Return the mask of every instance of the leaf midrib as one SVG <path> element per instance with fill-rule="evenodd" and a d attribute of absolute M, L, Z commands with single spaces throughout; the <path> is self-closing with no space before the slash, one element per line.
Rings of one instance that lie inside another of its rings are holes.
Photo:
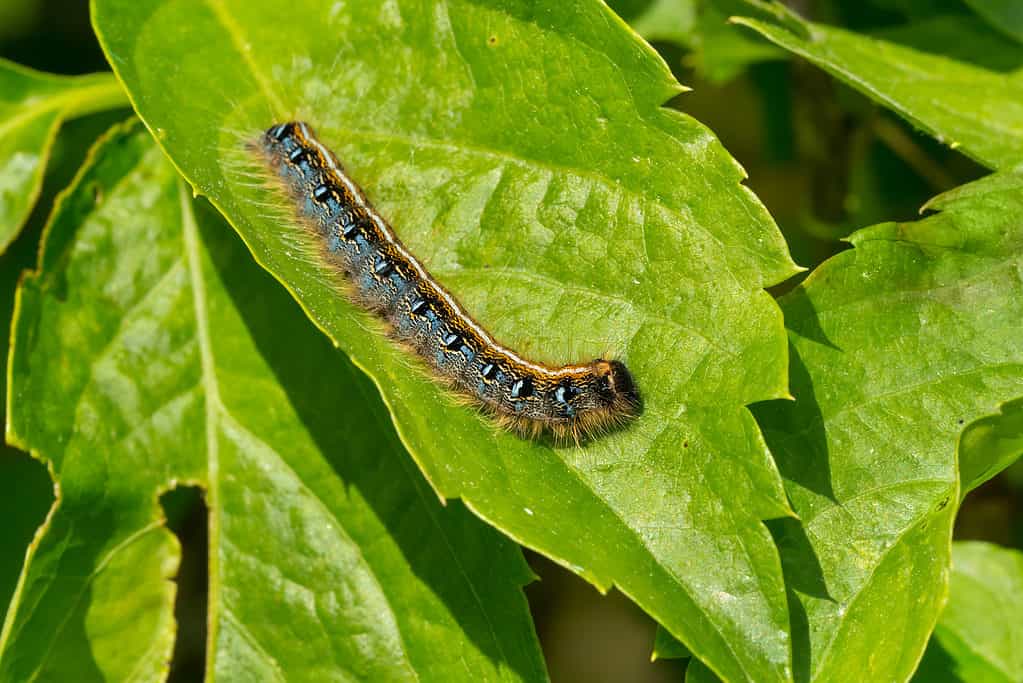
<path fill-rule="evenodd" d="M 219 449 L 217 433 L 221 419 L 233 419 L 237 426 L 254 438 L 263 441 L 234 418 L 222 402 L 205 301 L 205 282 L 202 275 L 198 232 L 187 187 L 183 181 L 179 184 L 186 263 L 191 275 L 198 343 L 202 368 L 202 384 L 207 396 L 207 413 L 208 489 L 210 513 L 210 580 L 208 605 L 210 625 L 207 649 L 212 654 L 215 650 L 216 637 L 214 615 L 220 602 L 215 550 L 219 536 L 218 504 L 219 484 Z M 489 627 L 495 646 L 503 654 L 504 650 L 493 623 L 491 616 L 451 545 L 450 540 L 434 514 L 430 511 L 430 519 L 442 538 Z M 372 566 L 364 557 L 361 546 L 353 541 L 352 545 L 370 571 L 370 575 L 387 601 L 392 615 L 398 615 Z M 336 516 L 283 458 L 278 458 L 279 462 L 290 469 L 298 482 L 331 517 Z M 396 620 L 398 638 L 408 669 L 415 680 L 420 680 L 419 672 L 412 666 L 403 630 Z M 402 469 L 412 480 L 418 495 L 428 511 L 429 506 L 418 483 L 403 462 Z M 211 658 L 207 663 L 207 674 L 213 681 L 214 663 Z M 276 667 L 276 658 L 268 655 Z"/>
<path fill-rule="evenodd" d="M 207 504 L 209 508 L 208 594 L 207 607 L 208 630 L 206 648 L 206 677 L 209 682 L 215 681 L 220 615 L 228 615 L 237 625 L 241 622 L 222 604 L 219 567 L 220 529 L 219 430 L 222 420 L 231 419 L 241 426 L 228 410 L 220 395 L 218 373 L 212 343 L 208 311 L 206 305 L 207 296 L 205 280 L 203 276 L 198 230 L 190 194 L 183 179 L 178 179 L 183 244 L 193 297 L 193 312 L 196 322 L 196 341 L 200 351 L 201 381 L 205 395 L 207 468 Z M 330 515 L 335 517 L 316 494 L 310 490 L 305 482 L 292 470 L 297 480 Z M 274 669 L 280 671 L 282 666 L 259 643 L 258 649 L 268 656 Z M 398 627 L 398 637 L 406 662 L 409 658 L 403 635 Z M 362 558 L 362 550 L 356 543 L 352 544 Z M 375 572 L 369 571 L 373 579 L 380 586 Z M 395 608 L 388 603 L 389 610 L 394 614 Z M 412 670 L 414 678 L 418 681 L 418 673 Z M 288 466 L 282 457 L 277 460 Z M 381 594 L 387 597 L 381 587 Z"/>

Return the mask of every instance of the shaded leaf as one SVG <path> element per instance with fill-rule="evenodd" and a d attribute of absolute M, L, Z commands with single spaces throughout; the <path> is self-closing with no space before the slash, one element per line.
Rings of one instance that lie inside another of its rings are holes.
<path fill-rule="evenodd" d="M 927 53 L 902 45 L 803 20 L 779 4 L 750 0 L 750 4 L 763 9 L 761 17 L 740 17 L 733 20 L 757 31 L 779 45 L 807 59 L 882 104 L 894 110 L 939 140 L 960 149 L 966 154 L 993 169 L 1011 169 L 1023 163 L 1023 77 L 1020 72 L 1001 73 L 936 54 Z"/>
<path fill-rule="evenodd" d="M 734 2 L 707 1 L 699 14 L 698 42 L 692 59 L 693 65 L 703 77 L 712 83 L 722 84 L 738 76 L 752 65 L 767 61 L 785 59 L 786 53 L 766 40 L 730 23 L 731 9 Z"/>
<path fill-rule="evenodd" d="M 116 110 L 82 117 L 66 123 L 53 147 L 52 159 L 47 167 L 39 201 L 24 229 L 6 251 L 0 253 L 0 406 L 6 406 L 8 345 L 16 288 L 22 272 L 34 266 L 46 213 L 40 208 L 50 206 L 57 192 L 67 186 L 95 139 L 125 114 Z M 0 609 L 5 613 L 19 575 L 28 545 L 53 501 L 53 484 L 44 467 L 31 461 L 28 455 L 3 445 L 0 436 L 0 519 L 6 520 L 4 531 L 0 536 Z M 6 433 L 5 407 L 0 416 L 0 434 Z"/>
<path fill-rule="evenodd" d="M 992 72 L 1009 74 L 1023 68 L 1023 49 L 1015 42 L 995 32 L 983 21 L 972 15 L 940 14 L 923 19 L 874 31 L 869 35 L 887 42 L 892 42 L 925 53 L 944 55 L 948 58 Z"/>
<path fill-rule="evenodd" d="M 959 462 L 962 492 L 963 496 L 1009 467 L 1023 454 L 1023 400 L 1016 400 L 1003 405 L 999 414 L 981 419 L 969 425 L 960 439 Z"/>
<path fill-rule="evenodd" d="M 781 300 L 790 333 L 794 403 L 759 405 L 757 415 L 786 482 L 786 489 L 800 520 L 772 522 L 792 599 L 794 661 L 798 680 L 900 680 L 914 670 L 946 595 L 952 523 L 960 493 L 955 447 L 965 424 L 999 413 L 1001 403 L 1023 395 L 1023 350 L 1017 337 L 1023 310 L 1020 270 L 1023 262 L 1023 177 L 1004 174 L 991 176 L 934 199 L 928 207 L 941 212 L 914 223 L 886 223 L 856 232 L 850 239 L 856 247 L 827 261 L 803 284 Z M 987 458 L 1005 465 L 1003 455 L 989 451 Z"/>
<path fill-rule="evenodd" d="M 939 683 L 959 681 L 974 683 L 1010 683 L 1023 680 L 1023 553 L 982 542 L 957 542 L 952 545 L 952 566 L 949 600 L 941 616 L 928 649 L 914 680 L 923 683 Z"/>
<path fill-rule="evenodd" d="M 27 550 L 35 532 L 42 522 L 52 502 L 52 484 L 44 468 L 24 454 L 0 443 L 0 514 L 5 521 L 3 534 L 0 534 L 0 620 L 5 615 L 10 600 L 14 592 Z"/>
<path fill-rule="evenodd" d="M 682 659 L 689 658 L 693 655 L 686 646 L 673 637 L 670 633 L 663 628 L 659 626 L 656 632 L 654 645 L 651 659 L 655 661 L 662 659 Z"/>
<path fill-rule="evenodd" d="M 316 0 L 203 2 L 96 0 L 95 21 L 105 50 L 148 126 L 186 177 L 226 214 L 261 263 L 288 286 L 312 318 L 376 381 L 405 443 L 440 495 L 459 498 L 486 520 L 604 589 L 616 584 L 729 680 L 788 678 L 788 618 L 776 550 L 761 519 L 789 514 L 779 478 L 745 403 L 785 395 L 785 343 L 779 311 L 761 287 L 785 279 L 795 270 L 775 225 L 759 202 L 740 184 L 743 174 L 706 127 L 660 105 L 681 90 L 662 61 L 601 3 L 405 2 L 324 6 Z M 563 363 L 610 352 L 628 362 L 644 395 L 645 413 L 628 428 L 585 445 L 554 448 L 507 434 L 448 396 L 338 293 L 332 274 L 298 245 L 302 235 L 243 173 L 254 168 L 242 142 L 279 120 L 298 116 L 311 122 L 411 248 L 497 338 L 535 358 Z"/>
<path fill-rule="evenodd" d="M 6 612 L 7 606 L 15 588 L 28 546 L 52 502 L 52 484 L 44 467 L 32 461 L 27 455 L 5 445 L 0 437 L 0 519 L 4 520 L 3 533 L 0 533 L 0 619 Z M 8 340 L 16 286 L 22 269 L 31 267 L 36 251 L 38 231 L 25 231 L 12 248 L 0 255 L 0 404 L 6 405 Z M 6 422 L 0 415 L 0 427 L 6 427 Z"/>
<path fill-rule="evenodd" d="M 1023 5 L 1017 0 L 964 0 L 978 15 L 982 17 L 994 28 L 1013 38 L 1023 44 Z"/>
<path fill-rule="evenodd" d="M 307 321 L 287 295 L 250 259 L 235 236 L 204 202 L 196 202 L 149 137 L 131 127 L 114 130 L 57 208 L 45 238 L 38 272 L 20 287 L 12 359 L 11 437 L 51 465 L 61 488 L 57 505 L 32 552 L 0 645 L 0 680 L 151 680 L 164 675 L 173 639 L 173 582 L 180 552 L 176 540 L 163 525 L 157 495 L 183 481 L 205 487 L 210 517 L 210 676 L 233 680 L 361 678 L 371 680 L 541 680 L 546 677 L 520 587 L 531 576 L 517 549 L 456 504 L 443 509 L 402 449 L 370 384 Z"/>
<path fill-rule="evenodd" d="M 694 68 L 702 77 L 713 83 L 723 83 L 736 77 L 752 64 L 770 60 L 785 59 L 786 52 L 766 40 L 727 22 L 733 11 L 742 6 L 741 0 L 658 0 L 631 2 L 623 0 L 610 5 L 629 23 L 632 28 L 647 40 L 669 42 L 689 51 L 682 61 Z"/>
<path fill-rule="evenodd" d="M 721 679 L 709 668 L 701 661 L 696 659 L 691 659 L 686 668 L 685 683 L 720 683 Z"/>
<path fill-rule="evenodd" d="M 65 118 L 126 105 L 126 97 L 121 87 L 109 73 L 70 77 L 55 76 L 31 70 L 0 59 L 0 254 L 4 251 L 17 234 L 30 212 L 41 187 L 45 166 L 59 126 Z"/>

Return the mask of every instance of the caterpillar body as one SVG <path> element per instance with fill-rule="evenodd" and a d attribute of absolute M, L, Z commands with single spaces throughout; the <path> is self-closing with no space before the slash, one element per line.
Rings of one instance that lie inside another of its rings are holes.
<path fill-rule="evenodd" d="M 391 337 L 420 356 L 441 380 L 521 435 L 535 437 L 548 432 L 557 439 L 588 437 L 628 420 L 640 410 L 640 396 L 629 372 L 619 360 L 598 358 L 590 362 L 555 367 L 528 360 L 494 340 L 432 276 L 400 240 L 344 170 L 333 153 L 317 139 L 310 126 L 300 121 L 276 124 L 262 134 L 255 145 L 279 187 L 292 202 L 298 220 L 316 235 L 327 261 L 342 274 L 351 300 L 385 320 Z"/>

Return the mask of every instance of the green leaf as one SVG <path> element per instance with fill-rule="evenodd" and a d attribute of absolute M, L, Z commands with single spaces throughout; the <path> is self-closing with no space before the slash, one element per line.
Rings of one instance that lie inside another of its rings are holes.
<path fill-rule="evenodd" d="M 701 661 L 696 659 L 691 659 L 686 668 L 685 683 L 720 683 L 721 679 L 705 664 Z"/>
<path fill-rule="evenodd" d="M 609 3 L 616 13 L 628 22 L 630 26 L 646 40 L 671 42 L 681 46 L 686 46 L 690 44 L 697 26 L 697 0 L 645 0 L 639 1 L 619 0 Z"/>
<path fill-rule="evenodd" d="M 532 577 L 517 549 L 456 504 L 443 508 L 400 447 L 371 384 L 309 324 L 284 291 L 253 263 L 236 237 L 204 202 L 193 202 L 186 186 L 148 136 L 128 126 L 107 138 L 54 212 L 40 257 L 40 270 L 19 288 L 11 369 L 10 433 L 15 442 L 50 463 L 59 484 L 58 503 L 31 555 L 0 643 L 0 680 L 151 680 L 164 676 L 173 638 L 173 576 L 180 556 L 176 541 L 163 525 L 157 496 L 182 481 L 205 487 L 210 516 L 209 671 L 224 680 L 365 678 L 371 680 L 541 680 L 546 677 L 520 586 Z"/>
<path fill-rule="evenodd" d="M 694 66 L 702 76 L 712 83 L 722 84 L 735 78 L 752 65 L 767 61 L 785 59 L 786 53 L 767 41 L 729 22 L 730 14 L 726 11 L 731 2 L 707 2 L 699 14 L 697 46 L 692 60 Z"/>
<path fill-rule="evenodd" d="M 945 598 L 952 523 L 959 498 L 956 444 L 965 424 L 999 413 L 1001 403 L 1023 396 L 1023 348 L 1019 343 L 1019 322 L 1023 317 L 1023 289 L 1019 275 L 1023 260 L 1023 177 L 999 173 L 936 198 L 928 207 L 941 212 L 914 223 L 886 223 L 859 231 L 850 238 L 856 249 L 839 254 L 818 268 L 807 281 L 781 300 L 790 334 L 793 402 L 760 405 L 757 415 L 786 482 L 786 490 L 800 519 L 773 523 L 792 599 L 793 643 L 797 680 L 903 680 L 914 670 Z M 986 466 L 978 449 L 973 468 L 990 471 L 1004 454 L 989 452 Z"/>
<path fill-rule="evenodd" d="M 601 3 L 409 2 L 336 4 L 327 12 L 317 0 L 201 2 L 95 0 L 94 20 L 104 48 L 139 112 L 184 175 L 231 220 L 259 261 L 288 287 L 314 321 L 377 382 L 404 442 L 436 490 L 446 498 L 458 497 L 490 523 L 605 589 L 615 584 L 729 680 L 777 680 L 789 677 L 788 617 L 777 552 L 761 520 L 790 514 L 776 470 L 745 403 L 786 395 L 785 341 L 779 310 L 762 288 L 795 272 L 776 225 L 741 181 L 744 174 L 706 127 L 660 105 L 681 90 L 661 59 Z M 244 174 L 254 163 L 242 143 L 273 123 L 297 115 L 311 122 L 411 248 L 497 338 L 536 358 L 565 363 L 610 352 L 629 363 L 645 399 L 645 413 L 628 428 L 580 447 L 553 447 L 509 435 L 453 399 L 382 335 L 366 315 L 338 296 L 335 275 L 295 245 L 302 232 L 265 207 L 269 197 Z"/>
<path fill-rule="evenodd" d="M 663 0 L 635 1 L 621 0 L 610 4 L 617 13 L 629 22 L 630 26 L 646 40 L 669 42 L 689 51 L 683 61 L 694 68 L 702 77 L 713 83 L 724 83 L 736 77 L 751 65 L 762 61 L 784 59 L 787 53 L 765 40 L 727 22 L 735 2 L 719 0 Z"/>
<path fill-rule="evenodd" d="M 940 14 L 904 24 L 887 27 L 874 31 L 870 35 L 883 41 L 895 43 L 925 53 L 940 54 L 956 61 L 970 64 L 992 72 L 1011 73 L 1023 68 L 1023 50 L 1019 44 L 995 32 L 982 20 L 972 15 Z"/>
<path fill-rule="evenodd" d="M 0 254 L 4 251 L 17 234 L 30 212 L 41 187 L 46 163 L 58 129 L 64 119 L 122 106 L 126 103 L 124 91 L 109 73 L 72 77 L 63 77 L 37 72 L 0 59 Z"/>
<path fill-rule="evenodd" d="M 0 516 L 5 520 L 3 534 L 0 534 L 0 620 L 6 612 L 9 601 L 15 590 L 27 549 L 52 502 L 52 484 L 45 469 L 25 455 L 10 447 L 0 444 Z"/>
<path fill-rule="evenodd" d="M 993 27 L 1023 44 L 1023 5 L 1017 0 L 964 0 L 978 15 L 982 17 Z"/>
<path fill-rule="evenodd" d="M 1003 405 L 999 414 L 982 419 L 969 425 L 960 439 L 959 458 L 962 492 L 963 496 L 1009 467 L 1023 454 L 1023 400 L 1016 400 Z"/>
<path fill-rule="evenodd" d="M 972 683 L 1012 683 L 1023 679 L 1023 581 L 1023 553 L 982 542 L 958 542 L 953 544 L 949 600 L 935 629 L 932 642 L 914 680 L 923 683 L 936 683 L 940 681 L 960 681 Z"/>
<path fill-rule="evenodd" d="M 750 4 L 763 8 L 764 18 L 739 17 L 732 21 L 752 28 L 779 45 L 805 58 L 885 106 L 894 110 L 930 134 L 993 169 L 1012 169 L 1023 163 L 1023 72 L 1002 73 L 968 63 L 840 29 L 804 21 L 780 4 L 750 0 Z"/>
<path fill-rule="evenodd" d="M 665 659 L 682 659 L 691 658 L 692 654 L 687 647 L 676 639 L 666 630 L 662 627 L 658 626 L 655 636 L 653 651 L 651 655 L 651 660 L 654 661 Z"/>
<path fill-rule="evenodd" d="M 8 249 L 0 254 L 0 406 L 6 406 L 8 345 L 16 288 L 22 272 L 34 267 L 42 229 L 47 215 L 40 208 L 51 205 L 57 192 L 67 186 L 97 137 L 125 114 L 116 110 L 75 119 L 66 123 L 53 147 L 52 159 L 47 168 L 39 200 L 25 227 Z M 0 535 L 0 615 L 6 612 L 7 605 L 15 587 L 29 543 L 53 501 L 53 484 L 44 467 L 34 462 L 25 454 L 3 445 L 0 436 L 0 519 L 5 519 L 4 533 Z M 0 413 L 0 434 L 6 433 L 6 416 Z"/>
<path fill-rule="evenodd" d="M 52 500 L 52 484 L 44 468 L 30 459 L 27 455 L 5 445 L 0 437 L 0 519 L 4 519 L 4 529 L 0 536 L 0 618 L 4 614 L 20 573 L 25 554 L 34 533 L 44 518 Z M 16 287 L 22 270 L 31 266 L 36 252 L 38 230 L 26 230 L 10 249 L 0 254 L 0 400 L 6 405 L 8 341 Z M 5 421 L 0 415 L 0 431 L 5 431 Z"/>

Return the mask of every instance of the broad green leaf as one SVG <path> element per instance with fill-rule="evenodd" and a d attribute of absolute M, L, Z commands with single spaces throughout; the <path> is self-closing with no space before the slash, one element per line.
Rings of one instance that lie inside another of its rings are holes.
<path fill-rule="evenodd" d="M 758 407 L 758 419 L 777 460 L 798 519 L 773 523 L 792 599 L 793 643 L 797 680 L 903 680 L 914 670 L 946 596 L 951 528 L 959 497 L 956 445 L 965 424 L 1000 413 L 1001 403 L 1023 396 L 1023 349 L 1018 340 L 1023 314 L 1023 176 L 1000 173 L 940 196 L 928 205 L 939 213 L 913 223 L 886 223 L 862 230 L 850 237 L 855 248 L 830 259 L 781 302 L 790 336 L 792 403 L 773 402 Z M 982 453 L 975 448 L 973 469 L 983 471 Z M 987 457 L 1005 467 L 1004 453 L 989 452 Z"/>
<path fill-rule="evenodd" d="M 226 0 L 220 3 L 96 0 L 94 18 L 101 42 L 143 119 L 190 182 L 228 217 L 261 263 L 286 285 L 314 321 L 375 380 L 403 440 L 438 493 L 464 503 L 508 535 L 563 564 L 604 590 L 615 584 L 729 680 L 777 680 L 789 677 L 788 616 L 776 550 L 761 520 L 790 514 L 776 470 L 745 403 L 786 395 L 785 341 L 780 313 L 762 288 L 795 272 L 776 225 L 741 181 L 743 172 L 702 124 L 660 105 L 681 90 L 657 55 L 600 2 L 415 2 L 323 4 L 315 1 Z M 625 429 L 583 445 L 555 447 L 504 433 L 440 389 L 362 313 L 338 295 L 335 276 L 302 246 L 302 233 L 245 172 L 259 171 L 242 143 L 278 120 L 297 116 L 311 122 L 411 248 L 497 338 L 535 358 L 561 363 L 611 353 L 629 363 L 645 400 L 644 414 Z"/>
<path fill-rule="evenodd" d="M 1013 38 L 1023 44 L 1023 4 L 1016 0 L 964 0 L 978 15 L 982 17 L 994 28 Z"/>
<path fill-rule="evenodd" d="M 1011 683 L 1023 680 L 1023 553 L 982 542 L 958 542 L 953 544 L 949 599 L 935 630 L 933 638 L 914 680 L 923 683 L 939 683 L 958 681 L 970 683 Z"/>
<path fill-rule="evenodd" d="M 41 187 L 46 162 L 62 119 L 122 106 L 126 103 L 124 91 L 109 73 L 72 77 L 61 77 L 34 71 L 0 59 L 0 254 L 4 251 L 17 234 L 30 212 Z"/>
<path fill-rule="evenodd" d="M 150 680 L 163 676 L 173 639 L 173 576 L 180 556 L 176 541 L 163 525 L 157 496 L 182 481 L 205 487 L 210 519 L 209 676 L 229 680 L 541 680 L 546 677 L 520 587 L 531 576 L 517 549 L 456 504 L 443 508 L 399 445 L 373 387 L 309 323 L 283 290 L 254 264 L 234 234 L 204 202 L 193 202 L 186 186 L 148 136 L 130 127 L 114 131 L 58 206 L 44 241 L 39 272 L 23 282 L 15 319 L 10 426 L 13 441 L 50 463 L 59 485 L 58 503 L 30 557 L 0 644 L 0 680 Z"/>
<path fill-rule="evenodd" d="M 784 48 L 807 59 L 882 104 L 894 110 L 933 136 L 993 169 L 1012 169 L 1023 163 L 1023 77 L 1020 72 L 1002 73 L 964 62 L 836 28 L 804 21 L 780 4 L 750 0 L 750 4 L 763 9 L 763 18 L 741 17 L 733 21 L 753 29 Z"/>

